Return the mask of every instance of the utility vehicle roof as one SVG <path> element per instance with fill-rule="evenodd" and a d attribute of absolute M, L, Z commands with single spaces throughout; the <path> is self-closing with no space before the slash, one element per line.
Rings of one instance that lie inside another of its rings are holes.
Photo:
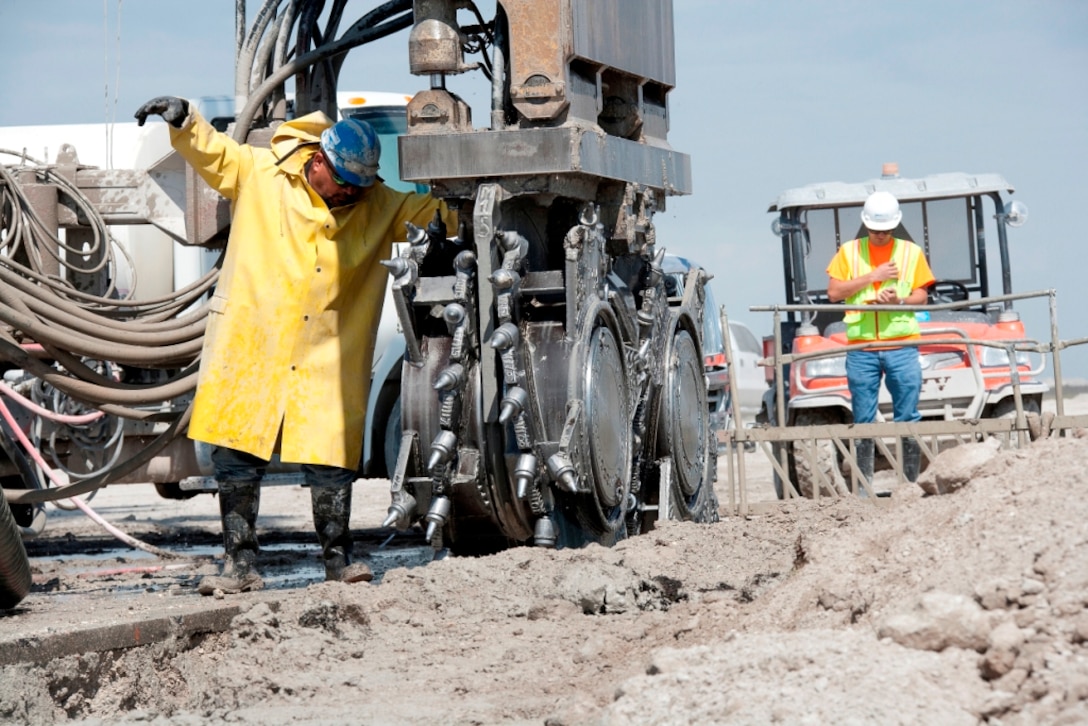
<path fill-rule="evenodd" d="M 1005 191 L 1010 193 L 1015 190 L 999 173 L 971 174 L 956 172 L 932 175 L 918 178 L 907 178 L 896 176 L 882 177 L 859 183 L 828 182 L 811 184 L 782 192 L 774 203 L 769 207 L 768 213 L 791 208 L 820 208 L 856 205 L 863 205 L 867 197 L 875 191 L 889 191 L 901 202 L 954 197 Z"/>

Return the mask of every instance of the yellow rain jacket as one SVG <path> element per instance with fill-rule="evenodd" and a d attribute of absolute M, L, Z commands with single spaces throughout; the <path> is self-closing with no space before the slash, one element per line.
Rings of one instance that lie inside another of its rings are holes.
<path fill-rule="evenodd" d="M 406 238 L 405 221 L 424 226 L 440 208 L 449 229 L 456 229 L 456 219 L 441 202 L 428 195 L 397 192 L 378 181 L 353 205 L 330 209 L 305 180 L 304 164 L 316 151 L 320 134 L 332 121 L 319 111 L 279 125 L 267 150 L 239 144 L 226 134 L 218 133 L 194 110 L 181 129 L 169 128 L 173 147 L 213 189 L 232 201 L 232 225 L 221 273 L 211 304 L 189 437 L 270 459 L 282 428 L 281 461 L 357 468 L 360 458 L 365 414 L 376 335 L 384 299 L 387 271 L 378 261 L 390 258 L 393 240 Z"/>

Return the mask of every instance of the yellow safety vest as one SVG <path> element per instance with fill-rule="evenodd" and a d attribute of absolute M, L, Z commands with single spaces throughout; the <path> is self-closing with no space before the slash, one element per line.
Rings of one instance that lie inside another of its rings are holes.
<path fill-rule="evenodd" d="M 847 312 L 844 317 L 849 341 L 893 340 L 914 337 L 921 333 L 914 311 L 864 312 L 855 309 Z M 891 259 L 896 261 L 900 273 L 898 279 L 883 281 L 879 286 L 869 285 L 848 298 L 845 302 L 849 305 L 863 305 L 876 300 L 879 289 L 894 287 L 899 298 L 907 298 L 911 293 L 917 267 L 923 253 L 919 246 L 906 240 L 894 239 Z M 869 237 L 864 237 L 850 242 L 851 247 L 846 256 L 849 269 L 849 279 L 856 279 L 872 271 L 869 254 Z"/>

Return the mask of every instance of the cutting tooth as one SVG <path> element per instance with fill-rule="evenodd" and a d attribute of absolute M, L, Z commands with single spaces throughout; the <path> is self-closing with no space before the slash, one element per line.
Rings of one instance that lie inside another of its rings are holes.
<path fill-rule="evenodd" d="M 513 386 L 507 392 L 500 405 L 499 421 L 504 424 L 521 414 L 528 405 L 528 393 L 522 388 L 518 386 Z"/>
<path fill-rule="evenodd" d="M 504 323 L 494 332 L 490 341 L 490 345 L 495 349 L 501 352 L 509 349 L 517 343 L 519 336 L 517 327 L 512 323 Z"/>
<path fill-rule="evenodd" d="M 578 485 L 578 478 L 573 466 L 567 457 L 562 454 L 555 454 L 547 459 L 547 467 L 557 485 L 561 488 L 571 493 L 577 493 L 580 491 Z"/>
<path fill-rule="evenodd" d="M 457 389 L 462 386 L 464 379 L 464 370 L 462 364 L 453 364 L 442 371 L 438 376 L 433 386 L 434 389 L 440 391 L 448 391 Z"/>
<path fill-rule="evenodd" d="M 428 464 L 428 471 L 433 472 L 441 465 L 447 463 L 456 449 L 457 443 L 457 436 L 451 431 L 447 430 L 443 430 L 436 437 L 432 443 L 431 450 L 431 455 Z"/>
<path fill-rule="evenodd" d="M 537 458 L 534 454 L 528 453 L 523 453 L 518 458 L 514 473 L 517 484 L 517 497 L 524 500 L 528 497 L 529 491 L 536 477 L 537 465 Z"/>

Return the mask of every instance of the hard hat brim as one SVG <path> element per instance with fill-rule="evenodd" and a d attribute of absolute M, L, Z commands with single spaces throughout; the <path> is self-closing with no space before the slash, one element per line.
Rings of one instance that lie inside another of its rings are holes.
<path fill-rule="evenodd" d="M 366 175 L 351 171 L 344 163 L 339 154 L 326 149 L 325 152 L 338 176 L 345 181 L 350 184 L 357 187 L 367 187 L 372 185 L 375 181 L 376 175 Z"/>

